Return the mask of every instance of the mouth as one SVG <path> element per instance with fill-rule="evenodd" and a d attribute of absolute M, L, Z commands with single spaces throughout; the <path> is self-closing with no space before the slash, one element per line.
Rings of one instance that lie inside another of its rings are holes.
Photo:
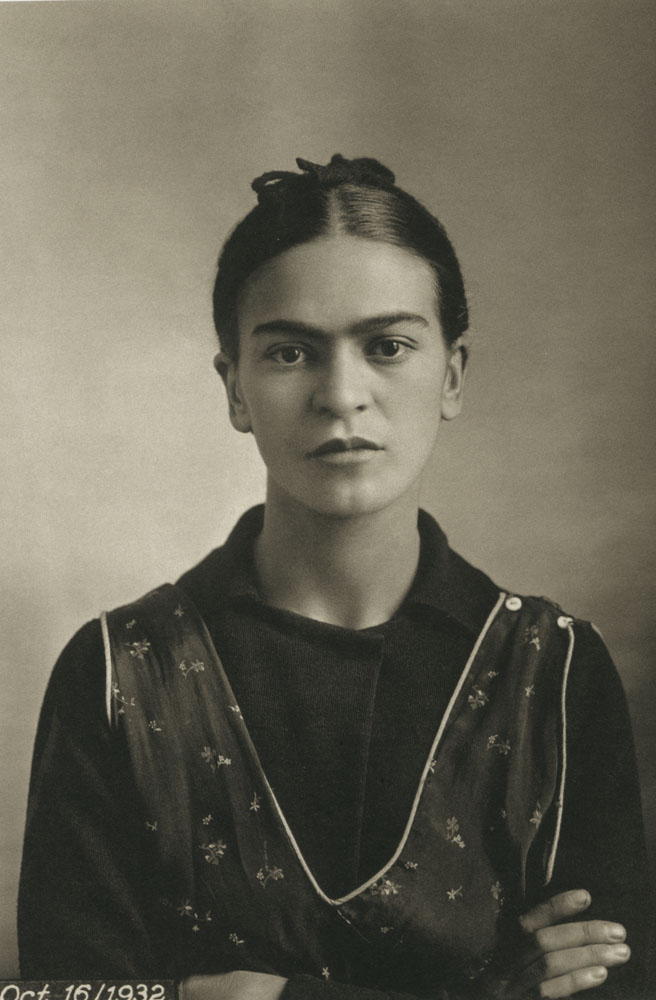
<path fill-rule="evenodd" d="M 328 455 L 352 452 L 377 451 L 382 450 L 382 446 L 363 438 L 357 437 L 339 438 L 332 439 L 324 443 L 309 453 L 307 457 L 316 458 Z"/>

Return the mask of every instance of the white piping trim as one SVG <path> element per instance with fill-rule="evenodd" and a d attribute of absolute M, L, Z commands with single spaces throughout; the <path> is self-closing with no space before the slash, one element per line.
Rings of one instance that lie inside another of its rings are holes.
<path fill-rule="evenodd" d="M 404 849 L 412 827 L 431 764 L 447 723 L 462 688 L 469 674 L 471 667 L 490 628 L 507 595 L 502 591 L 478 637 L 451 697 L 430 750 L 413 803 L 409 818 L 398 846 L 390 860 L 374 875 L 363 884 L 345 896 L 335 899 L 328 897 L 318 884 L 303 855 L 286 820 L 283 812 L 265 776 L 265 784 L 274 804 L 280 820 L 302 867 L 318 895 L 331 906 L 338 906 L 349 901 L 367 890 L 395 864 Z"/>
<path fill-rule="evenodd" d="M 571 623 L 567 625 L 569 636 L 568 649 L 564 667 L 561 697 L 561 716 L 562 728 L 561 751 L 562 759 L 561 776 L 557 802 L 557 814 L 556 825 L 553 842 L 548 861 L 545 885 L 549 884 L 552 878 L 561 829 L 563 813 L 567 763 L 567 735 L 566 694 L 568 678 L 573 653 L 575 637 Z"/>
<path fill-rule="evenodd" d="M 100 620 L 104 647 L 106 672 L 105 695 L 105 703 L 107 719 L 110 729 L 112 725 L 111 710 L 111 697 L 112 663 L 111 648 L 107 620 L 107 616 L 104 610 L 100 616 Z"/>

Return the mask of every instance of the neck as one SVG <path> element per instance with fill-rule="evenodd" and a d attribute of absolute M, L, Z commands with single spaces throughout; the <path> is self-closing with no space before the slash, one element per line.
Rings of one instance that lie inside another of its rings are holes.
<path fill-rule="evenodd" d="M 260 591 L 268 603 L 310 618 L 353 629 L 372 627 L 388 620 L 400 606 L 413 581 L 419 559 L 418 508 L 416 497 L 408 497 L 379 512 L 344 518 L 329 517 L 310 510 L 287 496 L 281 497 L 268 488 L 263 530 L 256 543 L 255 555 Z"/>

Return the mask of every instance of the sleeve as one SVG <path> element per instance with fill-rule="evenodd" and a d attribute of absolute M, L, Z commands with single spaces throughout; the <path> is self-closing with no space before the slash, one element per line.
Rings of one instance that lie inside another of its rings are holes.
<path fill-rule="evenodd" d="M 347 984 L 326 982 L 313 977 L 300 975 L 291 978 L 280 996 L 280 1000 L 418 1000 L 413 995 L 385 992 Z M 459 1000 L 455 995 L 441 991 L 430 1000 Z"/>
<path fill-rule="evenodd" d="M 99 621 L 86 624 L 62 652 L 50 679 L 39 720 L 32 765 L 18 904 L 18 928 L 21 974 L 24 979 L 65 978 L 127 978 L 158 974 L 148 931 L 148 905 L 137 823 L 138 810 L 124 750 L 106 722 L 104 653 Z"/>
<path fill-rule="evenodd" d="M 589 623 L 575 623 L 575 643 L 566 695 L 566 735 L 567 769 L 562 825 L 552 881 L 543 892 L 543 898 L 577 887 L 589 890 L 593 903 L 581 918 L 610 920 L 624 924 L 632 954 L 625 967 L 611 969 L 606 984 L 594 990 L 594 997 L 639 1000 L 647 982 L 653 913 L 636 761 L 627 703 L 619 676 L 601 637 Z"/>

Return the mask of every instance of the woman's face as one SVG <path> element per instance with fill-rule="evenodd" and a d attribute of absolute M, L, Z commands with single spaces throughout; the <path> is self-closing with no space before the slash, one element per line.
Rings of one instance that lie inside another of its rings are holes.
<path fill-rule="evenodd" d="M 347 517 L 376 512 L 402 500 L 417 504 L 420 477 L 433 448 L 441 419 L 450 419 L 459 413 L 462 384 L 461 352 L 446 348 L 436 310 L 434 275 L 429 266 L 406 250 L 388 244 L 338 234 L 298 246 L 269 261 L 246 284 L 238 309 L 240 359 L 235 365 L 221 355 L 216 363 L 226 383 L 233 425 L 243 432 L 252 430 L 269 475 L 269 495 L 284 496 L 326 516 Z"/>

